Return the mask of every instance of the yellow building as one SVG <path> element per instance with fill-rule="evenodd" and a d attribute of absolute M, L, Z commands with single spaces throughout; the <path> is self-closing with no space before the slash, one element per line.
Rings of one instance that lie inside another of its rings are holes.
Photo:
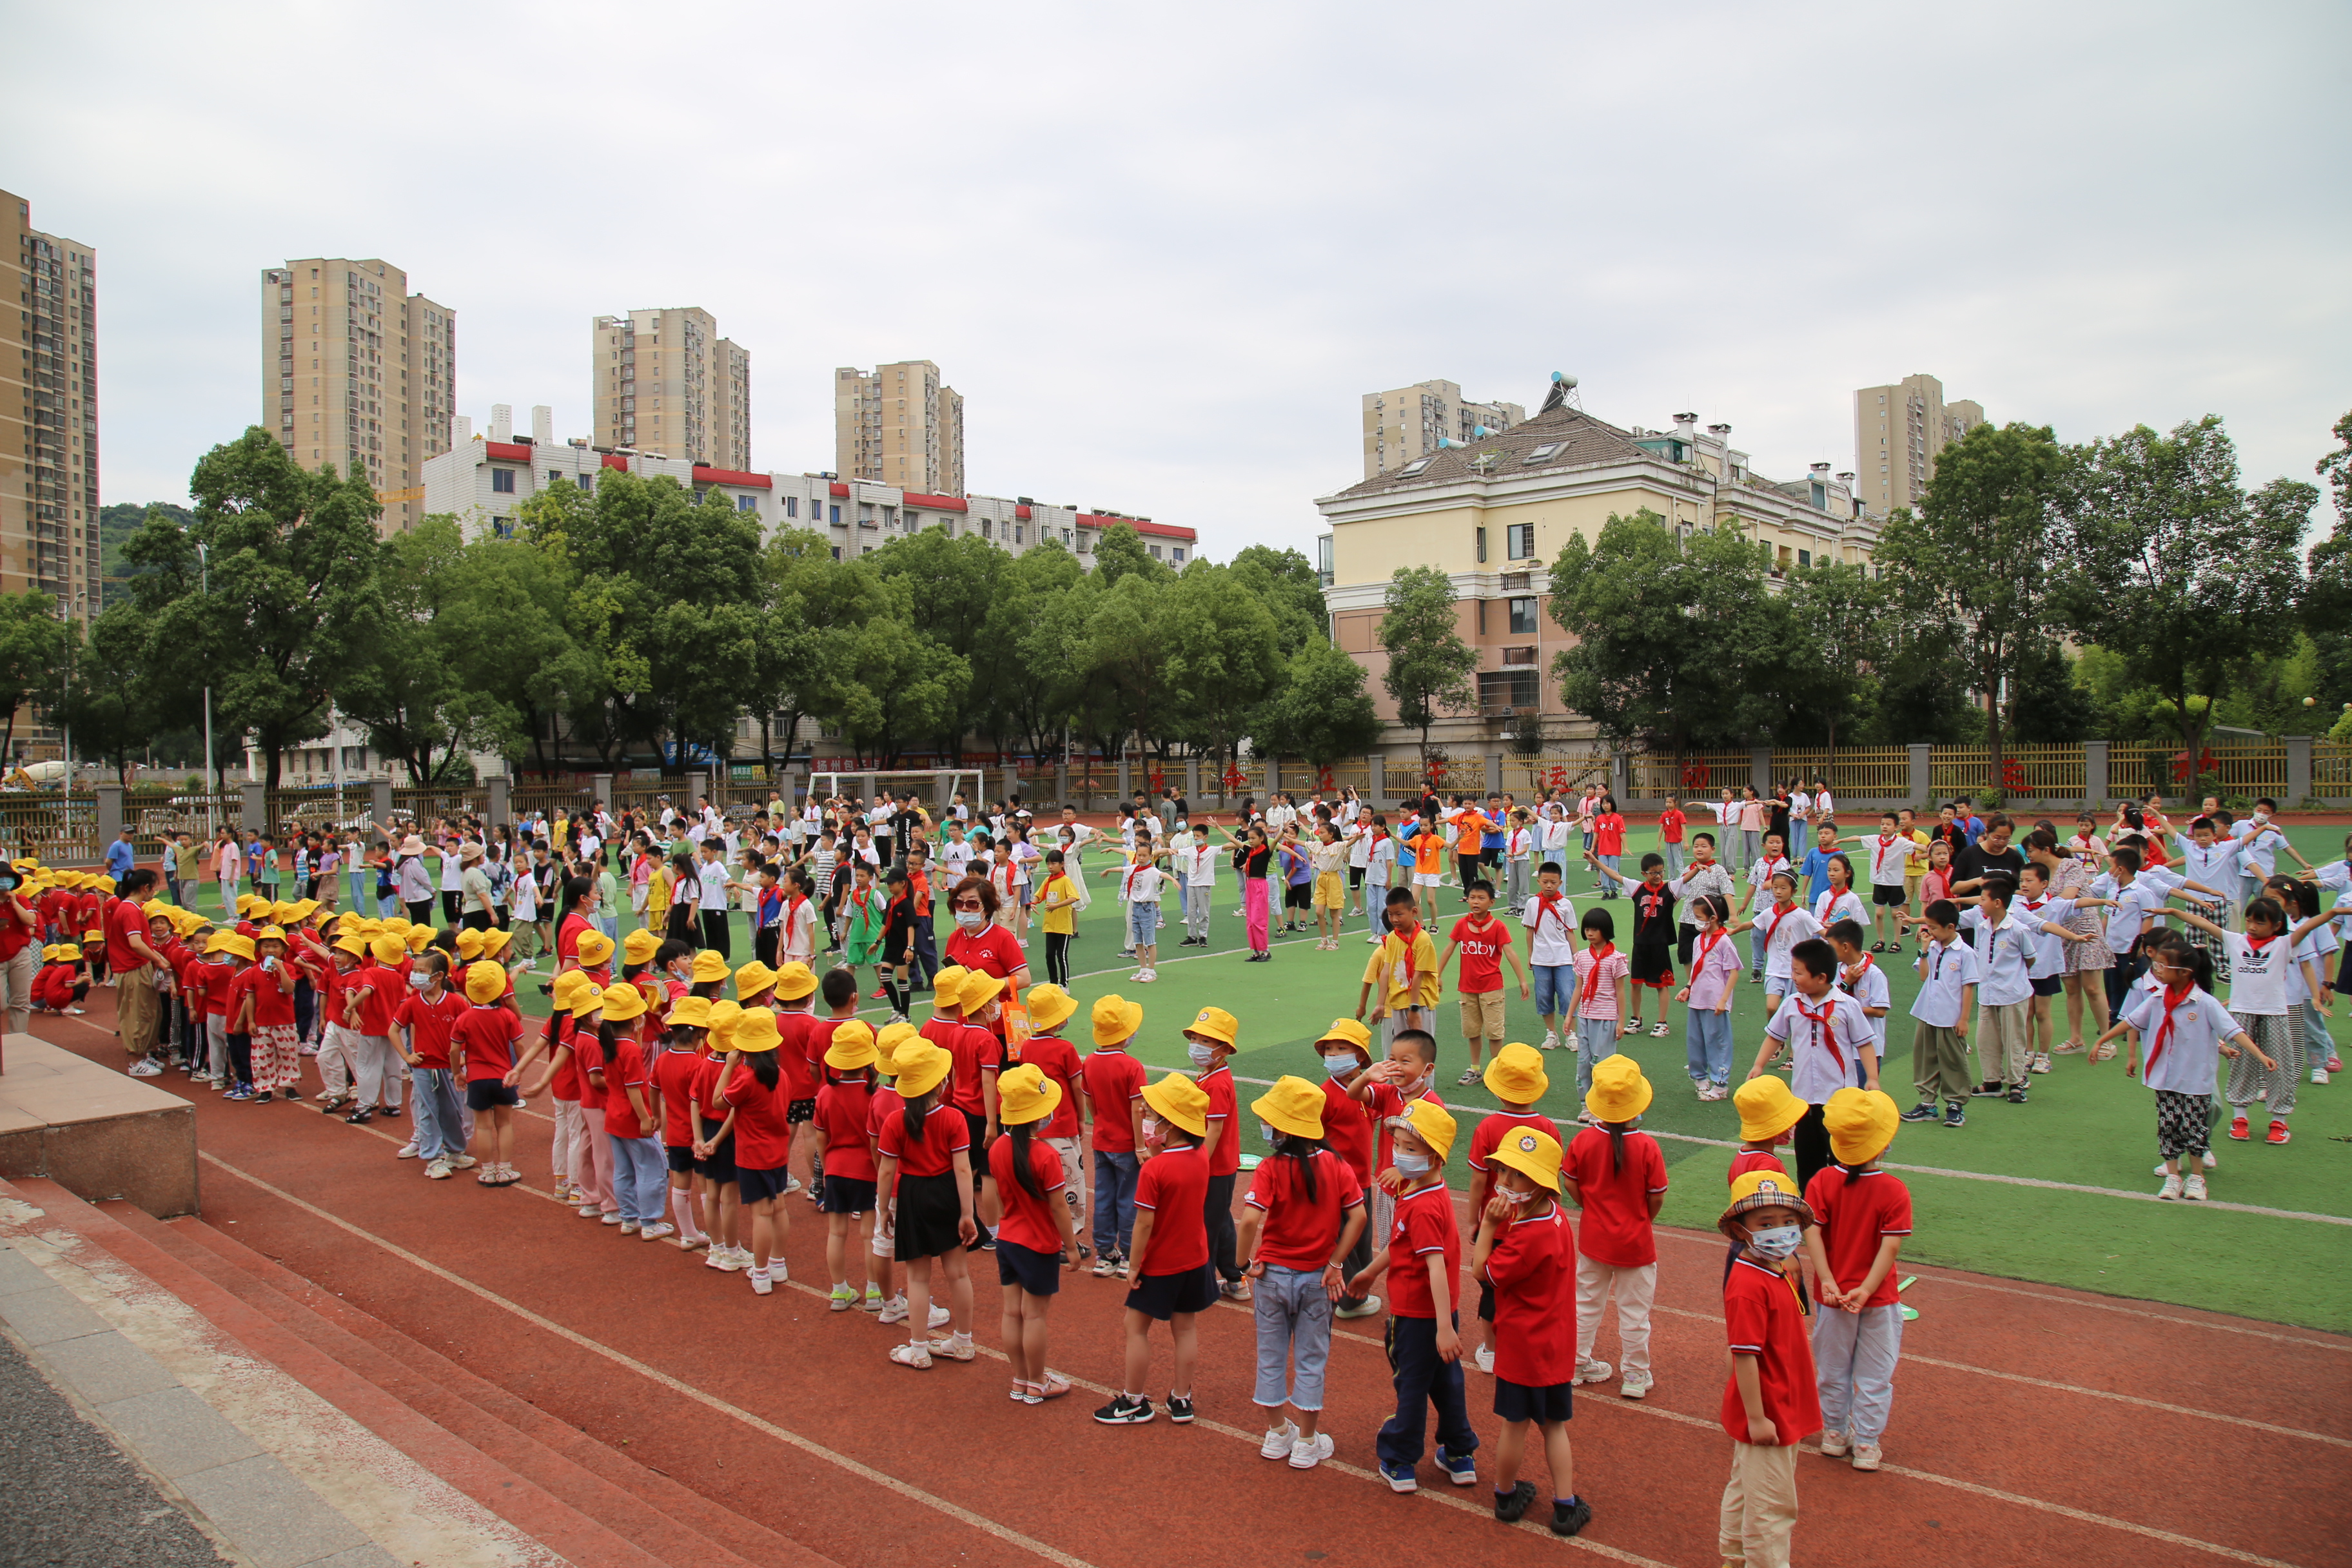
<path fill-rule="evenodd" d="M 1858 389 L 1854 395 L 1858 494 L 1875 512 L 1886 517 L 1898 508 L 1916 508 L 1934 476 L 1938 455 L 1945 447 L 1962 440 L 1970 429 L 1986 422 L 1983 407 L 1973 400 L 1947 400 L 1941 382 L 1935 375 L 1913 374 L 1895 384 Z"/>
<path fill-rule="evenodd" d="M 1394 721 L 1394 703 L 1380 684 L 1386 659 L 1376 640 L 1389 581 L 1400 566 L 1435 566 L 1453 579 L 1460 635 L 1479 653 L 1475 710 L 1441 718 L 1431 742 L 1471 753 L 1490 749 L 1528 721 L 1544 721 L 1547 736 L 1585 733 L 1584 721 L 1563 710 L 1549 666 L 1570 638 L 1549 617 L 1547 569 L 1572 532 L 1593 542 L 1609 517 L 1651 510 L 1685 538 L 1696 529 L 1735 528 L 1771 551 L 1772 574 L 1831 560 L 1866 563 L 1876 542 L 1878 521 L 1854 500 L 1852 474 L 1832 475 L 1822 462 L 1803 479 L 1776 482 L 1755 474 L 1723 423 L 1699 429 L 1695 414 L 1677 414 L 1670 429 L 1619 428 L 1572 407 L 1552 407 L 1500 435 L 1450 446 L 1316 501 L 1328 526 L 1327 602 L 1336 644 L 1366 667 L 1381 717 Z M 1419 738 L 1400 730 L 1392 741 Z"/>
<path fill-rule="evenodd" d="M 748 352 L 719 335 L 714 316 L 698 307 L 641 310 L 594 319 L 592 336 L 592 402 L 595 444 L 728 469 L 750 469 Z"/>
<path fill-rule="evenodd" d="M 963 401 L 931 361 L 882 363 L 870 373 L 842 366 L 835 371 L 836 472 L 841 478 L 882 483 L 918 493 L 957 497 L 966 493 Z"/>
<path fill-rule="evenodd" d="M 0 313 L 0 593 L 37 589 L 56 596 L 70 614 L 84 617 L 96 612 L 100 579 L 98 384 L 95 340 L 96 258 L 91 246 L 34 229 L 26 199 L 0 191 L 13 236 L 0 272 L 19 304 Z"/>

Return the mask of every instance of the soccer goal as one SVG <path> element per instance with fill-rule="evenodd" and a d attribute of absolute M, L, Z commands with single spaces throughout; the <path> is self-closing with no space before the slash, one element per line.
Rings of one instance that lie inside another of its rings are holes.
<path fill-rule="evenodd" d="M 976 769 L 851 772 L 813 772 L 810 776 L 810 796 L 821 803 L 836 796 L 864 800 L 870 805 L 877 795 L 887 793 L 894 798 L 911 793 L 938 818 L 945 815 L 955 794 L 961 790 L 976 811 L 981 805 L 983 773 Z"/>

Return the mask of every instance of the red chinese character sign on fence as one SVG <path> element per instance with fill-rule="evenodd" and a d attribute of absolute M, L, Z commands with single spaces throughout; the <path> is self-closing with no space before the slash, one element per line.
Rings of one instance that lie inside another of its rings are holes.
<path fill-rule="evenodd" d="M 1555 763 L 1549 768 L 1544 776 L 1544 786 L 1547 793 L 1566 793 L 1570 787 L 1570 775 L 1564 765 Z"/>
<path fill-rule="evenodd" d="M 2216 765 L 2215 754 L 2209 749 L 2198 752 L 2193 763 L 2189 753 L 2185 750 L 2175 754 L 2172 760 L 2172 778 L 2177 786 L 2189 784 L 2200 774 L 2214 772 Z"/>
<path fill-rule="evenodd" d="M 1695 790 L 1704 789 L 1709 784 L 1710 774 L 1707 765 L 1704 762 L 1694 761 L 1686 765 L 1682 771 L 1681 778 L 1684 788 Z"/>
<path fill-rule="evenodd" d="M 1339 788 L 1331 768 L 1327 764 L 1318 768 L 1315 788 L 1319 794 L 1329 795 L 1337 795 Z"/>
<path fill-rule="evenodd" d="M 1249 780 L 1237 764 L 1229 763 L 1228 766 L 1220 778 L 1223 795 L 1229 797 L 1237 794 L 1246 788 Z"/>
<path fill-rule="evenodd" d="M 2027 789 L 2027 777 L 2022 764 L 2016 757 L 2005 758 L 2001 772 L 2001 782 L 2004 791 L 2012 794 L 2023 794 Z"/>

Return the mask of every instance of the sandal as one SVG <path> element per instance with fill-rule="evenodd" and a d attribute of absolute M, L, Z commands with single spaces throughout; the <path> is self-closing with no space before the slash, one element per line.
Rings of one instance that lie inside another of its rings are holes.
<path fill-rule="evenodd" d="M 888 1359 L 895 1363 L 920 1370 L 927 1370 L 932 1365 L 930 1352 L 923 1346 L 908 1342 L 900 1342 L 893 1347 L 888 1353 Z"/>
<path fill-rule="evenodd" d="M 976 1358 L 976 1348 L 968 1336 L 960 1339 L 956 1336 L 932 1336 L 928 1348 L 932 1355 L 942 1355 L 959 1362 L 969 1363 Z"/>
<path fill-rule="evenodd" d="M 505 1184 L 499 1173 L 499 1167 L 495 1165 L 483 1166 L 477 1178 L 478 1184 L 486 1186 L 498 1186 Z"/>
<path fill-rule="evenodd" d="M 1042 1379 L 1029 1385 L 1039 1400 L 1049 1400 L 1066 1394 L 1071 1391 L 1074 1384 L 1065 1376 L 1047 1368 Z"/>
<path fill-rule="evenodd" d="M 2095 1062 L 2111 1059 L 2116 1053 L 2116 1048 L 2113 1041 L 2095 1047 L 2089 1054 L 2089 1059 Z"/>
<path fill-rule="evenodd" d="M 1042 1397 L 1036 1390 L 1036 1385 L 1021 1379 L 1014 1379 L 1012 1383 L 1010 1395 L 1011 1402 L 1027 1405 L 1042 1403 Z"/>

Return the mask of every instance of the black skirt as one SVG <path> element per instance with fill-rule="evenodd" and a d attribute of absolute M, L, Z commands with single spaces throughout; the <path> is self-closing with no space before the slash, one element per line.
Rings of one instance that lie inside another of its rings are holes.
<path fill-rule="evenodd" d="M 962 1212 L 953 1170 L 935 1176 L 899 1174 L 896 1192 L 895 1258 L 903 1262 L 963 1251 L 964 1244 L 959 1230 Z"/>

